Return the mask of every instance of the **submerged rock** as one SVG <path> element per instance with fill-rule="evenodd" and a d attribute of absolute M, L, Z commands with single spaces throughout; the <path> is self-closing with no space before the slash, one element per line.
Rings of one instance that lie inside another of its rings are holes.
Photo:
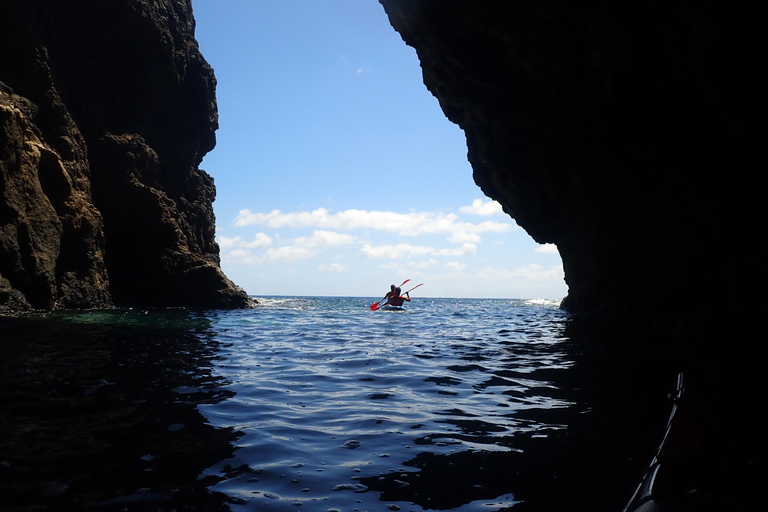
<path fill-rule="evenodd" d="M 215 191 L 212 178 L 198 167 L 204 155 L 214 147 L 217 116 L 214 73 L 198 50 L 190 1 L 122 0 L 111 2 L 84 0 L 73 2 L 11 0 L 5 3 L 0 21 L 0 308 L 15 310 L 26 308 L 76 308 L 134 304 L 148 306 L 245 307 L 251 300 L 221 272 L 212 205 Z"/>

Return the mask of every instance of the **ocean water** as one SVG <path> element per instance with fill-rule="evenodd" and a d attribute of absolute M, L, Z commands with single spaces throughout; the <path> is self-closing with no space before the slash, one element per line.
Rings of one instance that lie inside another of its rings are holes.
<path fill-rule="evenodd" d="M 261 297 L 258 308 L 232 311 L 136 310 L 69 312 L 0 321 L 0 510 L 169 511 L 173 510 L 342 512 L 373 511 L 621 510 L 635 487 L 663 433 L 675 371 L 630 342 L 632 330 L 597 332 L 560 310 L 557 300 L 414 299 L 403 311 L 369 311 L 370 298 L 306 297 Z"/>

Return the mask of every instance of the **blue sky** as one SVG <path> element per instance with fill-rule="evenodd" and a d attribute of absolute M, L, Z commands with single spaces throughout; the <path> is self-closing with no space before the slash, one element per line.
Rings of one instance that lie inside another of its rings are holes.
<path fill-rule="evenodd" d="M 224 272 L 251 295 L 383 296 L 391 283 L 424 284 L 414 296 L 444 297 L 561 298 L 568 293 L 557 248 L 537 244 L 474 185 L 463 132 L 445 118 L 436 100 L 424 87 L 416 51 L 402 43 L 377 0 L 193 0 L 200 50 L 216 72 L 219 125 L 216 148 L 206 156 L 200 167 L 215 177 L 217 232 Z"/>

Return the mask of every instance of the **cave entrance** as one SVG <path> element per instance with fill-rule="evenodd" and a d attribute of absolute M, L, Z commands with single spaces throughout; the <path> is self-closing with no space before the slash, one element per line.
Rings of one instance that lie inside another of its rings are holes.
<path fill-rule="evenodd" d="M 201 168 L 213 175 L 217 188 L 217 233 L 224 273 L 252 294 L 375 296 L 397 276 L 428 283 L 422 290 L 425 296 L 562 299 L 566 294 L 561 261 L 555 247 L 538 245 L 474 185 L 463 130 L 446 119 L 436 99 L 424 88 L 417 53 L 401 41 L 378 2 L 335 0 L 316 5 L 256 2 L 247 5 L 195 0 L 196 35 L 201 51 L 216 72 L 219 124 L 216 148 L 204 158 Z"/>

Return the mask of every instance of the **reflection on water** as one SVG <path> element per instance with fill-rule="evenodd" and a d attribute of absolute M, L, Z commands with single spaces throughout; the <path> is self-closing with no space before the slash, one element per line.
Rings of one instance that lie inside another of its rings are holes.
<path fill-rule="evenodd" d="M 0 376 L 0 491 L 4 507 L 50 507 L 55 510 L 76 510 L 88 507 L 103 510 L 147 510 L 146 503 L 162 503 L 162 509 L 170 510 L 187 503 L 198 503 L 202 510 L 227 510 L 225 497 L 211 494 L 207 488 L 213 481 L 196 480 L 202 470 L 232 455 L 238 431 L 211 427 L 197 409 L 197 404 L 223 401 L 232 393 L 222 389 L 222 378 L 211 375 L 212 360 L 216 357 L 216 344 L 206 319 L 180 311 L 149 314 L 130 312 L 86 313 L 10 322 L 1 329 L 0 358 L 2 369 Z"/>
<path fill-rule="evenodd" d="M 579 332 L 579 324 L 548 302 L 423 299 L 404 312 L 370 312 L 364 299 L 274 298 L 255 310 L 194 313 L 184 311 L 75 313 L 0 323 L 0 491 L 9 507 L 48 507 L 52 510 L 226 510 L 271 511 L 457 510 L 463 512 L 504 510 L 618 510 L 628 499 L 660 438 L 670 404 L 664 399 L 674 382 L 676 368 L 663 366 L 652 350 L 642 351 L 624 336 Z"/>

